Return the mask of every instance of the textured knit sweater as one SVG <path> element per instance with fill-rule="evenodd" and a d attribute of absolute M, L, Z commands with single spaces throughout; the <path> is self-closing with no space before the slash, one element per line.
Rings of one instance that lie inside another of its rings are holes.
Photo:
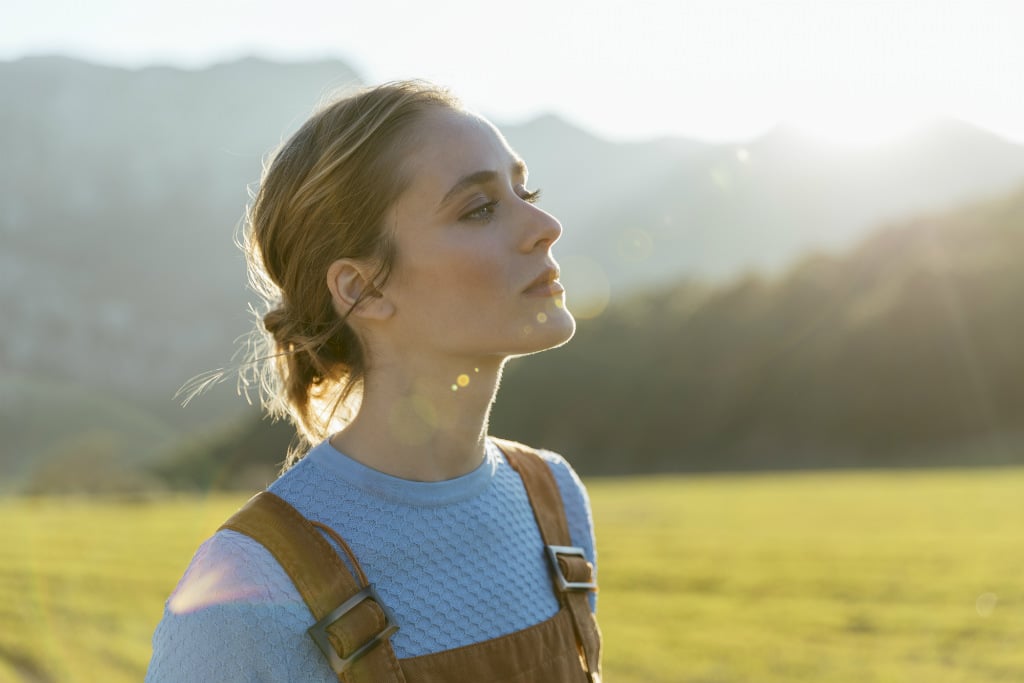
<path fill-rule="evenodd" d="M 502 636 L 531 626 L 553 616 L 558 610 L 540 534 L 520 478 L 494 444 L 488 442 L 484 462 L 472 472 L 452 480 L 437 482 L 412 482 L 381 473 L 342 455 L 325 440 L 268 488 L 308 518 L 329 525 L 348 542 L 369 579 L 400 625 L 391 640 L 398 659 L 438 652 Z M 315 621 L 286 573 L 264 547 L 243 534 L 220 530 L 200 547 L 167 604 L 153 638 L 153 655 L 145 681 L 152 683 L 176 681 L 337 681 L 326 660 L 305 631 Z M 572 541 L 596 564 L 590 509 L 585 489 L 574 471 L 559 455 L 541 451 L 556 478 L 565 507 Z"/>

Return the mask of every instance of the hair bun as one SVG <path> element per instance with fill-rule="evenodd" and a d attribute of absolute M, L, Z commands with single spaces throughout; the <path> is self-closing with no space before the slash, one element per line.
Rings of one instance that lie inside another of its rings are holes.
<path fill-rule="evenodd" d="M 285 306 L 281 305 L 271 310 L 263 316 L 263 326 L 279 345 L 284 345 L 288 337 L 292 336 L 287 328 L 290 317 L 289 313 Z"/>

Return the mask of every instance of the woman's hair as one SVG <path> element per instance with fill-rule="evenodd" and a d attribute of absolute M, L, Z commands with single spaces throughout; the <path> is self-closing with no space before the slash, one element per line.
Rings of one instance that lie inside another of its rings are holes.
<path fill-rule="evenodd" d="M 364 296 L 374 296 L 387 279 L 395 256 L 395 245 L 383 217 L 410 182 L 402 163 L 414 142 L 413 129 L 426 111 L 436 107 L 460 110 L 460 103 L 443 88 L 419 81 L 401 81 L 365 89 L 322 106 L 278 151 L 266 168 L 248 212 L 242 241 L 247 260 L 250 284 L 264 301 L 265 311 L 249 338 L 249 361 L 243 367 L 242 383 L 256 382 L 262 405 L 273 418 L 289 417 L 305 441 L 312 444 L 326 437 L 335 418 L 350 417 L 365 375 L 368 352 L 346 318 L 358 301 L 341 317 L 335 310 L 327 283 L 328 266 L 340 257 L 364 260 L 376 270 L 371 285 L 364 290 Z M 284 467 L 298 460 L 300 449 L 294 446 Z"/>

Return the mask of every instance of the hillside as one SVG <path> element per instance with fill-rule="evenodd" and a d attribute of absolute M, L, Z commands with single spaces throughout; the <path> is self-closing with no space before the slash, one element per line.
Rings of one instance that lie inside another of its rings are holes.
<path fill-rule="evenodd" d="M 880 229 L 844 254 L 808 256 L 777 278 L 746 276 L 729 285 L 709 289 L 686 283 L 619 302 L 604 317 L 582 323 L 574 340 L 563 349 L 515 363 L 507 374 L 491 430 L 569 451 L 587 472 L 1000 463 L 1024 461 L 1024 359 L 1019 342 L 1024 336 L 1024 189 L 1010 196 Z"/>
<path fill-rule="evenodd" d="M 0 362 L 2 377 L 0 478 L 21 477 L 30 468 L 13 462 L 43 464 L 86 435 L 75 424 L 110 431 L 120 453 L 143 460 L 253 411 L 224 385 L 182 411 L 172 395 L 189 377 L 230 363 L 237 337 L 249 328 L 243 262 L 232 240 L 265 154 L 300 123 L 325 93 L 360 79 L 347 65 L 334 61 L 285 65 L 249 59 L 195 71 L 158 67 L 124 71 L 55 56 L 0 63 L 0 125 L 6 148 L 0 162 Z M 936 211 L 1011 187 L 1024 180 L 1024 148 L 963 124 L 946 121 L 890 146 L 856 151 L 825 147 L 782 127 L 757 140 L 719 146 L 672 138 L 624 145 L 602 140 L 553 116 L 502 129 L 530 164 L 533 182 L 544 189 L 544 206 L 559 217 L 567 229 L 555 252 L 565 266 L 564 280 L 576 299 L 610 289 L 612 303 L 621 310 L 635 293 L 685 277 L 724 282 L 748 268 L 779 270 L 808 249 L 848 247 L 874 227 L 920 211 Z M 122 429 L 124 405 L 150 430 Z M 172 436 L 147 439 L 145 447 L 132 447 L 147 433 Z M 45 406 L 27 417 L 28 406 Z"/>

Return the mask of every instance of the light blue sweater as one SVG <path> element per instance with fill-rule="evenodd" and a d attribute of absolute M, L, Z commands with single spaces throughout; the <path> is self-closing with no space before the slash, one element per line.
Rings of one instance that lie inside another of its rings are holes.
<path fill-rule="evenodd" d="M 491 639 L 534 625 L 554 615 L 558 610 L 540 535 L 521 481 L 499 450 L 488 441 L 485 462 L 467 475 L 443 482 L 412 482 L 373 470 L 341 454 L 325 440 L 268 488 L 304 514 L 333 528 L 348 542 L 368 577 L 400 626 L 391 641 L 398 659 L 428 654 Z M 315 621 L 286 574 L 266 549 L 245 535 L 221 530 L 201 546 L 168 602 L 153 638 L 153 653 L 146 679 L 150 683 L 177 681 L 334 681 L 338 680 L 305 630 Z M 596 566 L 591 514 L 586 491 L 574 471 L 559 455 L 541 451 L 556 477 L 565 506 L 572 540 Z"/>

